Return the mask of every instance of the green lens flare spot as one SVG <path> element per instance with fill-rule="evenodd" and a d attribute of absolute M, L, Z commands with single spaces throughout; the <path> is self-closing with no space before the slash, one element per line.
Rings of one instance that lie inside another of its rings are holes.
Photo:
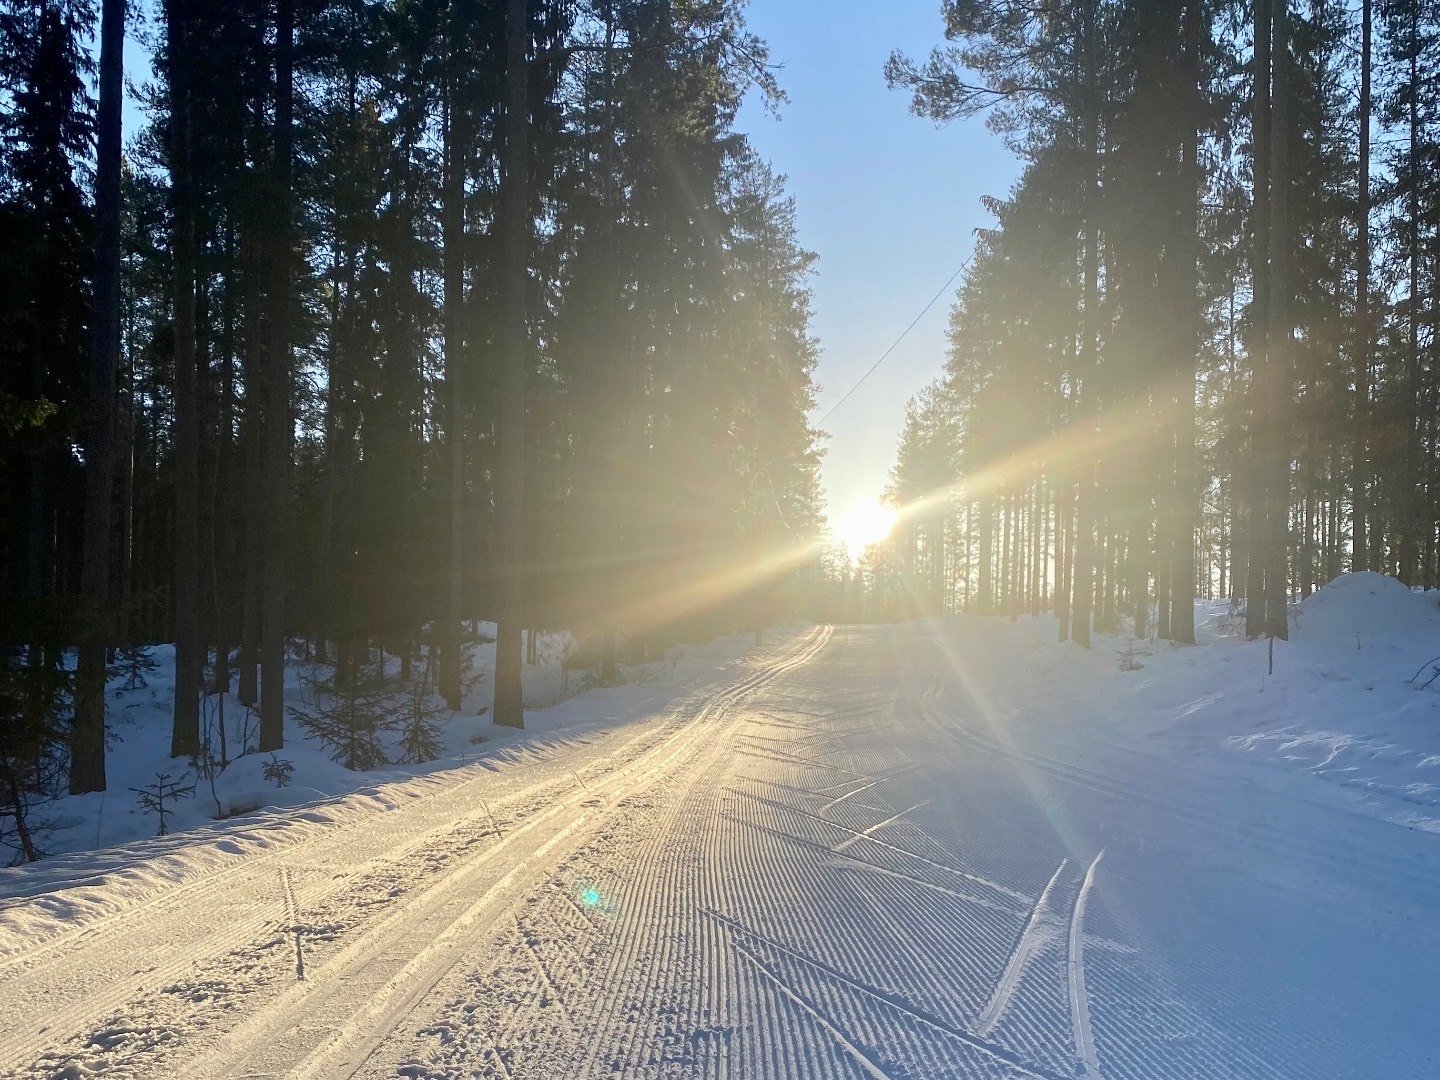
<path fill-rule="evenodd" d="M 600 895 L 596 889 L 588 888 L 582 894 L 581 898 L 584 905 L 592 907 L 598 905 L 600 901 Z"/>

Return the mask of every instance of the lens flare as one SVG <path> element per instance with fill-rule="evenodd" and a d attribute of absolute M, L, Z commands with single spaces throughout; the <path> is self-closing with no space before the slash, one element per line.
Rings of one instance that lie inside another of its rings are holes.
<path fill-rule="evenodd" d="M 587 906 L 592 907 L 597 906 L 600 902 L 600 894 L 593 888 L 588 888 L 583 891 L 581 898 L 582 902 Z"/>
<path fill-rule="evenodd" d="M 876 500 L 867 500 L 855 504 L 831 524 L 831 532 L 834 538 L 844 545 L 851 560 L 858 560 L 868 547 L 884 540 L 889 536 L 898 516 L 897 510 Z"/>

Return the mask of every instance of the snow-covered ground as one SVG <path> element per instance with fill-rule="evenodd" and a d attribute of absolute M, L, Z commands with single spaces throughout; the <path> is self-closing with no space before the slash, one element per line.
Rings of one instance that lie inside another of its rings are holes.
<path fill-rule="evenodd" d="M 1440 1076 L 1440 1042 L 1430 1001 L 1440 958 L 1440 800 L 1429 798 L 1440 684 L 1420 689 L 1440 648 L 1440 607 L 1384 578 L 1355 574 L 1300 604 L 1291 641 L 1267 645 L 1237 638 L 1223 608 L 1205 609 L 1200 647 L 1101 638 L 1090 653 L 1055 643 L 1053 619 L 973 619 L 790 631 L 740 660 L 738 642 L 691 654 L 659 684 L 565 705 L 571 721 L 443 771 L 380 783 L 343 797 L 98 853 L 78 853 L 0 876 L 0 1068 L 3 1076 L 838 1077 L 1385 1078 Z"/>
<path fill-rule="evenodd" d="M 1087 735 L 1232 775 L 1249 760 L 1265 764 L 1268 784 L 1288 783 L 1300 797 L 1335 799 L 1334 786 L 1348 788 L 1363 811 L 1419 828 L 1440 829 L 1440 593 L 1411 592 L 1394 579 L 1373 573 L 1346 574 L 1291 609 L 1291 641 L 1275 641 L 1271 674 L 1270 642 L 1243 640 L 1243 616 L 1233 616 L 1224 600 L 1197 605 L 1197 648 L 1176 647 L 1162 641 L 1135 642 L 1129 635 L 1096 636 L 1093 654 L 1053 647 L 1058 627 L 1052 618 L 1025 619 L 1008 634 L 976 640 L 994 662 L 976 666 L 1011 673 L 1021 664 L 1024 678 L 1006 679 L 990 688 L 1002 714 L 1031 717 L 1062 709 Z"/>
<path fill-rule="evenodd" d="M 411 796 L 400 783 L 466 764 L 581 735 L 575 728 L 592 722 L 611 723 L 657 709 L 700 674 L 743 654 L 752 638 L 740 634 L 701 646 L 675 646 L 664 659 L 621 670 L 623 686 L 588 690 L 587 672 L 568 669 L 563 658 L 572 642 L 568 634 L 544 634 L 537 643 L 538 664 L 523 666 L 527 720 L 524 734 L 494 725 L 488 718 L 494 663 L 494 624 L 480 623 L 478 641 L 468 643 L 463 707 L 458 714 L 447 713 L 432 690 L 423 696 L 435 710 L 440 745 L 434 761 L 361 770 L 345 769 L 302 720 L 335 699 L 325 689 L 334 672 L 331 667 L 291 658 L 285 675 L 286 745 L 272 760 L 288 767 L 283 783 L 265 775 L 273 756 L 257 754 L 259 713 L 236 704 L 235 694 L 205 696 L 202 707 L 202 735 L 220 769 L 169 756 L 171 714 L 174 686 L 173 648 L 165 644 L 146 651 L 153 668 L 133 680 L 121 669 L 109 679 L 107 727 L 107 792 L 59 799 L 36 808 L 31 824 L 46 855 L 105 850 L 156 836 L 160 818 L 142 805 L 138 791 L 154 787 L 161 773 L 194 793 L 167 801 L 167 830 L 171 834 L 242 815 L 242 829 L 277 808 L 310 807 L 359 792 L 384 800 Z M 399 680 L 399 660 L 387 656 L 382 711 L 403 713 L 410 685 Z M 404 760 L 398 730 L 379 733 L 388 762 Z M 164 846 L 185 847 L 192 838 L 184 837 Z M 422 678 L 423 657 L 415 663 L 415 678 Z"/>
<path fill-rule="evenodd" d="M 123 672 L 109 680 L 107 793 L 64 797 L 36 808 L 32 824 L 48 857 L 36 865 L 0 868 L 0 898 L 35 897 L 23 917 L 38 919 L 32 930 L 40 936 L 103 917 L 173 885 L 190 881 L 251 851 L 270 851 L 341 826 L 361 826 L 374 813 L 392 810 L 455 785 L 458 771 L 496 771 L 581 748 L 609 729 L 659 711 L 677 695 L 727 669 L 751 647 L 751 634 L 727 636 L 699 646 L 675 646 L 663 660 L 621 670 L 626 682 L 611 688 L 588 688 L 579 674 L 561 664 L 569 635 L 552 635 L 540 642 L 539 663 L 523 667 L 526 708 L 524 731 L 496 726 L 487 717 L 494 663 L 493 624 L 480 624 L 482 640 L 471 649 L 462 711 L 441 716 L 441 750 L 436 760 L 416 765 L 391 765 L 364 771 L 343 768 L 298 718 L 316 709 L 316 682 L 330 677 L 330 668 L 293 662 L 286 671 L 286 748 L 272 755 L 254 752 L 259 720 L 255 713 L 212 695 L 205 699 L 204 735 L 218 758 L 218 725 L 223 714 L 231 760 L 210 781 L 196 762 L 169 758 L 174 649 L 164 645 L 149 651 L 156 668 L 128 690 Z M 157 837 L 159 817 L 143 806 L 138 794 L 162 773 L 195 792 L 167 802 L 167 836 Z M 26 927 L 0 908 L 0 960 L 9 948 L 3 932 Z M 264 774 L 272 758 L 291 767 L 283 786 Z M 406 687 L 395 679 L 389 697 L 396 711 L 404 708 Z M 383 733 L 391 759 L 399 759 L 396 731 Z M 399 665 L 392 657 L 387 666 L 393 681 Z"/>

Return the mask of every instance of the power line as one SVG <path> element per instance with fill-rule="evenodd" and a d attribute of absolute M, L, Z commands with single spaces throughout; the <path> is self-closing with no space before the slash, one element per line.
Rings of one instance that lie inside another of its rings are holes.
<path fill-rule="evenodd" d="M 817 425 L 823 425 L 862 385 L 901 343 L 961 274 L 967 269 L 974 257 L 973 251 L 955 272 L 892 344 L 838 402 L 818 421 Z"/>

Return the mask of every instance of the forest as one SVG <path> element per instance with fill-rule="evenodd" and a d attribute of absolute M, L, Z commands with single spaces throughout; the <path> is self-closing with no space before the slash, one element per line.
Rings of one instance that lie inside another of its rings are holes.
<path fill-rule="evenodd" d="M 941 376 L 910 402 L 887 494 L 900 524 L 851 569 L 825 537 L 811 273 L 786 182 L 736 126 L 747 95 L 777 109 L 785 98 L 766 44 L 746 27 L 743 0 L 164 0 L 2 0 L 0 26 L 0 783 L 15 807 L 33 790 L 106 790 L 106 677 L 141 669 L 153 644 L 175 645 L 172 755 L 204 756 L 207 702 L 255 711 L 260 751 L 286 744 L 286 658 L 327 665 L 338 690 L 398 670 L 457 711 L 482 623 L 495 629 L 494 722 L 523 726 L 522 669 L 541 629 L 589 642 L 601 684 L 615 681 L 617 657 L 652 657 L 673 641 L 789 619 L 897 619 L 925 613 L 1058 614 L 1061 636 L 1085 647 L 1097 631 L 1193 643 L 1196 599 L 1227 598 L 1249 637 L 1286 637 L 1290 606 L 1345 570 L 1380 570 L 1415 588 L 1440 587 L 1436 293 L 1440 244 L 1440 3 L 1430 0 L 944 0 L 944 44 L 922 58 L 895 52 L 880 73 L 921 121 L 987 123 L 1022 165 L 1015 188 L 989 200 L 956 296 Z"/>
<path fill-rule="evenodd" d="M 704 1080 L 1436 1080 L 1440 1058 L 1440 339 L 1440 0 L 0 0 L 0 1080 L 136 1077 Z"/>
<path fill-rule="evenodd" d="M 765 45 L 746 29 L 738 0 L 163 0 L 4 0 L 0 7 L 0 736 L 0 783 L 7 806 L 58 786 L 76 794 L 106 789 L 106 672 L 138 670 L 154 642 L 175 643 L 172 755 L 202 754 L 201 709 L 216 696 L 258 715 L 260 751 L 284 745 L 286 655 L 329 663 L 341 688 L 390 654 L 456 709 L 478 623 L 496 623 L 495 723 L 521 727 L 522 631 L 563 628 L 599 640 L 601 678 L 612 677 L 617 637 L 643 655 L 680 636 L 758 625 L 788 612 L 816 563 L 821 442 L 808 420 L 818 346 L 809 329 L 811 255 L 799 244 L 787 185 L 734 127 L 743 96 L 783 100 Z M 125 70 L 126 38 L 149 62 Z"/>
<path fill-rule="evenodd" d="M 1055 608 L 1063 635 L 1087 645 L 1093 630 L 1133 629 L 1135 636 L 1194 643 L 1194 599 L 1229 598 L 1250 635 L 1287 635 L 1287 605 L 1347 570 L 1380 570 L 1417 589 L 1439 587 L 1440 373 L 1435 338 L 1440 239 L 1440 5 L 1430 0 L 1081 0 L 1040 3 L 949 0 L 942 5 L 946 44 L 922 59 L 893 54 L 885 72 L 891 87 L 909 94 L 913 113 L 941 124 L 985 116 L 1024 168 L 1014 191 L 990 204 L 996 224 L 981 233 L 952 311 L 944 374 L 911 401 L 887 496 L 905 512 L 893 542 L 871 552 L 862 571 L 876 611 L 961 610 L 1013 615 Z"/>

